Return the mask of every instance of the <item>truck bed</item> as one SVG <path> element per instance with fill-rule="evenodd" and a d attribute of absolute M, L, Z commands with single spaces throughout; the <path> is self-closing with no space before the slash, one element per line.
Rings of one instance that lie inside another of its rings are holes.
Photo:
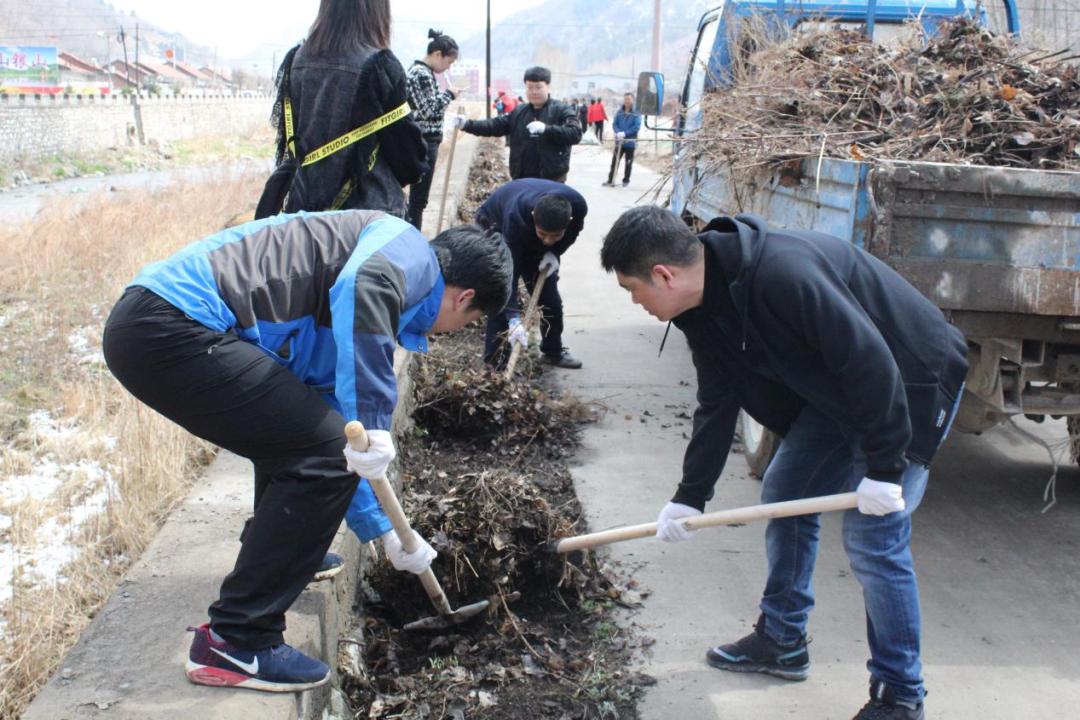
<path fill-rule="evenodd" d="M 741 175 L 736 183 L 727 171 L 678 173 L 672 207 L 706 221 L 720 214 L 750 212 L 766 218 L 774 226 L 815 230 L 844 238 L 886 260 L 931 300 L 944 310 L 1054 316 L 1080 316 L 1080 172 L 1044 171 L 1009 168 L 898 161 L 870 163 L 835 159 L 807 159 L 801 163 L 801 176 L 794 182 L 788 174 L 781 183 L 777 176 L 757 182 Z"/>

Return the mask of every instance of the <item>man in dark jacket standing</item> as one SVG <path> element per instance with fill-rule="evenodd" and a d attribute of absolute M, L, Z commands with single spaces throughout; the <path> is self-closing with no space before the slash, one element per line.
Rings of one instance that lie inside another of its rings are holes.
<path fill-rule="evenodd" d="M 687 336 L 698 377 L 698 403 L 678 489 L 659 515 L 657 537 L 671 542 L 692 536 L 679 519 L 701 514 L 725 463 L 740 408 L 784 438 L 763 480 L 762 501 L 775 502 L 856 490 L 859 509 L 846 512 L 843 527 L 844 546 L 864 595 L 870 651 L 870 699 L 855 719 L 922 720 L 924 691 L 921 669 L 919 596 L 910 548 L 911 516 L 924 494 L 930 462 L 947 433 L 957 407 L 967 369 L 965 339 L 934 306 L 882 261 L 837 238 L 815 232 L 772 230 L 755 216 L 717 217 L 696 237 L 675 214 L 653 207 L 636 207 L 623 214 L 605 237 L 600 260 L 638 304 L 660 320 L 673 322 Z M 765 673 L 791 680 L 806 679 L 809 669 L 806 626 L 814 600 L 812 581 L 820 522 L 816 515 L 769 521 L 765 535 L 769 572 L 755 629 L 740 641 L 708 649 L 707 662 L 721 669 Z"/>
<path fill-rule="evenodd" d="M 454 118 L 455 126 L 471 134 L 482 136 L 507 136 L 510 149 L 509 169 L 512 178 L 543 178 L 564 183 L 569 170 L 571 147 L 581 141 L 582 125 L 571 107 L 550 97 L 551 71 L 542 67 L 528 68 L 524 76 L 527 102 L 520 104 L 507 114 L 488 120 L 468 120 L 458 117 Z"/>
<path fill-rule="evenodd" d="M 507 361 L 505 336 L 512 343 L 527 346 L 527 331 L 521 324 L 521 310 L 516 290 L 519 278 L 524 279 L 527 289 L 532 293 L 538 273 L 544 268 L 548 274 L 538 299 L 543 311 L 541 351 L 546 362 L 562 368 L 581 368 L 581 362 L 562 346 L 563 306 L 558 287 L 558 272 L 561 257 L 575 241 L 582 230 L 588 209 L 586 201 L 577 191 L 559 182 L 531 178 L 514 180 L 498 188 L 477 211 L 476 221 L 480 226 L 500 231 L 513 257 L 515 291 L 503 312 L 490 314 L 487 324 L 484 360 L 489 364 L 502 368 Z"/>

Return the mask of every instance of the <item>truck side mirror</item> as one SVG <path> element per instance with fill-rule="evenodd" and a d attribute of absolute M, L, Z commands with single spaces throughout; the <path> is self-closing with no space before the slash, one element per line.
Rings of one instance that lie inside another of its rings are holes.
<path fill-rule="evenodd" d="M 656 116 L 662 114 L 664 87 L 664 78 L 662 74 L 657 72 L 641 72 L 638 77 L 637 90 L 634 111 L 639 114 Z"/>

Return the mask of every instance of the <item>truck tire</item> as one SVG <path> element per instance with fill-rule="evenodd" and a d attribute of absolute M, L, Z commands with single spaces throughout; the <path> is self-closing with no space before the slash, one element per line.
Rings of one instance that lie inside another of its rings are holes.
<path fill-rule="evenodd" d="M 1067 419 L 1067 426 L 1070 443 L 1070 457 L 1072 461 L 1080 465 L 1080 417 L 1070 415 Z"/>
<path fill-rule="evenodd" d="M 752 474 L 759 478 L 763 478 L 779 444 L 779 439 L 777 435 L 758 423 L 744 411 L 740 411 L 738 422 L 738 429 L 743 447 L 743 453 Z"/>

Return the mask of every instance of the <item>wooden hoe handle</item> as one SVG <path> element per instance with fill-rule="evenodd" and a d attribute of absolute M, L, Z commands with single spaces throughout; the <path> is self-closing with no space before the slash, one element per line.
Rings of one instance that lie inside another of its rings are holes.
<path fill-rule="evenodd" d="M 402 544 L 403 549 L 409 553 L 415 552 L 418 546 L 415 536 L 402 507 L 388 479 L 384 474 L 379 477 L 370 477 L 366 478 L 370 484 L 383 510 L 387 515 Z M 433 572 L 428 568 L 419 577 L 429 597 L 441 615 L 450 615 L 452 610 L 443 590 Z M 367 450 L 369 442 L 365 427 L 358 421 L 350 421 L 344 429 L 349 445 L 356 451 L 363 452 Z"/>
<path fill-rule="evenodd" d="M 541 293 L 548 275 L 547 270 L 541 270 L 538 274 L 534 284 L 534 288 L 529 301 L 522 323 L 527 332 L 531 328 Z M 515 367 L 519 359 L 522 349 L 520 345 L 514 343 L 508 361 L 504 376 L 507 381 L 512 378 Z M 515 286 L 514 291 L 518 291 Z"/>
<path fill-rule="evenodd" d="M 687 518 L 682 521 L 686 528 L 691 529 L 746 523 L 752 521 L 788 517 L 857 508 L 856 492 L 838 494 L 737 508 L 709 513 Z M 626 526 L 558 540 L 554 542 L 554 550 L 559 553 L 566 553 L 576 550 L 641 538 L 655 536 L 658 524 L 653 522 L 638 525 Z"/>

